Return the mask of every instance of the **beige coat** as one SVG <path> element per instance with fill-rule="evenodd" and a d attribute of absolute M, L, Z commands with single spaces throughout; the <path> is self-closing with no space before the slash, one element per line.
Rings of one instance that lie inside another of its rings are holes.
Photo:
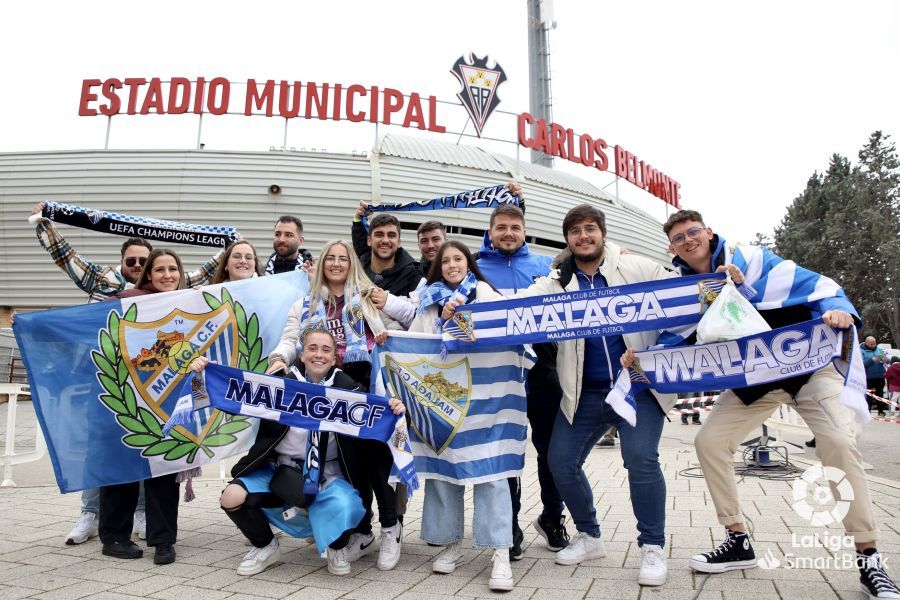
<path fill-rule="evenodd" d="M 618 286 L 674 277 L 679 275 L 664 268 L 658 263 L 649 259 L 629 254 L 621 256 L 619 247 L 607 239 L 604 253 L 605 259 L 599 270 L 610 286 Z M 557 368 L 563 393 L 561 408 L 568 421 L 572 422 L 578 406 L 578 400 L 582 392 L 585 349 L 585 339 L 558 342 Z M 556 269 L 547 276 L 539 279 L 529 288 L 518 293 L 517 296 L 532 296 L 574 291 L 578 291 L 579 285 L 577 278 L 573 276 L 564 289 L 560 280 L 560 270 Z M 656 344 L 659 334 L 658 330 L 623 335 L 625 346 L 639 351 L 644 350 Z M 675 404 L 676 395 L 653 393 L 665 414 Z"/>

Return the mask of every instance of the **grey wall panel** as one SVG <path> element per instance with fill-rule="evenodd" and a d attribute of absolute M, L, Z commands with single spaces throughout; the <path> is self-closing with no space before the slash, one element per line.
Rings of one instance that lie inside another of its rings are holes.
<path fill-rule="evenodd" d="M 25 221 L 34 203 L 48 199 L 119 212 L 194 223 L 234 225 L 256 246 L 263 259 L 270 253 L 273 223 L 280 214 L 296 214 L 305 222 L 305 246 L 317 255 L 324 242 L 337 238 L 350 239 L 350 226 L 358 201 L 372 198 L 372 184 L 376 181 L 382 201 L 391 202 L 434 197 L 508 181 L 513 177 L 516 161 L 480 150 L 443 143 L 436 145 L 389 136 L 382 142 L 382 152 L 373 157 L 306 152 L 234 152 L 142 150 L 37 152 L 0 154 L 0 306 L 39 307 L 75 304 L 87 300 L 39 247 L 33 228 Z M 528 235 L 561 242 L 560 222 L 566 210 L 584 201 L 600 206 L 607 214 L 610 238 L 629 247 L 632 252 L 668 263 L 659 223 L 643 213 L 619 203 L 586 182 L 562 173 L 546 173 L 527 163 L 519 172 L 526 190 Z M 99 264 L 117 264 L 122 237 L 97 234 L 65 226 L 59 228 L 77 251 Z M 408 213 L 398 215 L 404 222 L 413 224 L 436 218 L 451 226 L 471 228 L 479 234 L 459 237 L 476 250 L 490 213 L 483 210 Z M 214 252 L 210 249 L 171 244 L 183 257 L 187 270 L 194 269 Z M 404 230 L 404 246 L 418 258 L 414 233 Z M 274 196 L 267 191 L 271 183 L 280 185 L 283 193 Z M 553 255 L 556 248 L 536 246 L 535 251 Z"/>

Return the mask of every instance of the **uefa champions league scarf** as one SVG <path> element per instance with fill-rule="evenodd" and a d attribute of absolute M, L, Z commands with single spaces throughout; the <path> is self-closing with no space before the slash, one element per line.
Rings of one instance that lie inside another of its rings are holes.
<path fill-rule="evenodd" d="M 397 212 L 420 211 L 448 209 L 464 209 L 473 208 L 492 209 L 504 204 L 520 205 L 519 198 L 508 190 L 503 184 L 459 193 L 427 200 L 393 203 L 384 203 L 368 207 L 374 212 Z"/>
<path fill-rule="evenodd" d="M 237 229 L 227 226 L 197 225 L 118 213 L 93 209 L 46 200 L 41 215 L 33 215 L 28 221 L 34 223 L 40 218 L 93 231 L 129 237 L 137 237 L 154 241 L 221 248 L 225 248 L 237 239 Z"/>

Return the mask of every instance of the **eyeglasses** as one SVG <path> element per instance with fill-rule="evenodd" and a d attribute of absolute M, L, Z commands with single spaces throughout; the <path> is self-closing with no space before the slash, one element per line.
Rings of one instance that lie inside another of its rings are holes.
<path fill-rule="evenodd" d="M 350 260 L 349 256 L 326 255 L 323 260 L 326 263 L 332 263 L 349 264 Z"/>
<path fill-rule="evenodd" d="M 583 227 L 578 227 L 569 229 L 567 236 L 571 236 L 580 237 L 584 233 L 590 236 L 594 236 L 602 230 L 598 226 L 594 225 L 588 225 Z"/>
<path fill-rule="evenodd" d="M 134 267 L 137 264 L 143 267 L 147 261 L 147 257 L 139 257 L 141 258 L 134 257 L 130 257 L 125 259 L 125 265 L 130 268 Z"/>
<path fill-rule="evenodd" d="M 229 258 L 237 261 L 244 260 L 247 262 L 254 262 L 256 256 L 252 254 L 244 254 L 244 255 L 237 253 L 232 253 Z"/>
<path fill-rule="evenodd" d="M 684 234 L 679 234 L 670 239 L 670 241 L 673 245 L 678 246 L 683 245 L 686 241 L 688 236 L 691 239 L 696 239 L 704 229 L 700 227 L 693 227 L 686 231 L 687 238 Z"/>

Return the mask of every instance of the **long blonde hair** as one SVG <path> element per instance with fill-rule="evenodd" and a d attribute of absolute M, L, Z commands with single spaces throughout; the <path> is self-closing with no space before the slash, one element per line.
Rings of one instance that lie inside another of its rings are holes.
<path fill-rule="evenodd" d="M 324 259 L 335 245 L 342 245 L 347 252 L 350 262 L 345 287 L 359 292 L 361 296 L 361 301 L 371 304 L 367 292 L 376 287 L 366 274 L 358 257 L 352 247 L 348 242 L 339 239 L 328 242 L 324 245 L 317 262 L 316 275 L 310 288 L 309 314 L 313 314 L 317 309 L 316 305 L 318 301 L 327 301 L 332 310 L 336 306 L 335 297 L 328 286 L 324 277 Z M 350 304 L 351 298 L 344 298 L 345 304 Z"/>

